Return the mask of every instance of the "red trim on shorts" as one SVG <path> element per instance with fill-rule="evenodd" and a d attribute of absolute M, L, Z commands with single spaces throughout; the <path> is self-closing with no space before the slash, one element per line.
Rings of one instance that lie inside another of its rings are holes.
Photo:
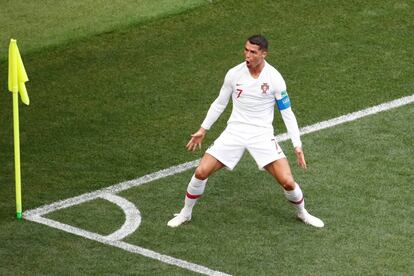
<path fill-rule="evenodd" d="M 188 198 L 192 199 L 196 199 L 202 196 L 203 195 L 193 195 L 187 192 L 186 195 Z"/>
<path fill-rule="evenodd" d="M 304 197 L 302 197 L 302 199 L 298 201 L 294 202 L 296 201 L 289 201 L 292 203 L 297 205 L 301 204 L 304 200 Z"/>

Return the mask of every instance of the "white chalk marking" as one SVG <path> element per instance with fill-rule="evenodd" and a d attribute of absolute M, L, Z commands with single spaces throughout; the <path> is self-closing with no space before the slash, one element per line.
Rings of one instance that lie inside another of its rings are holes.
<path fill-rule="evenodd" d="M 301 128 L 300 131 L 301 135 L 302 135 L 318 131 L 335 126 L 341 124 L 353 121 L 364 117 L 384 111 L 405 105 L 409 104 L 414 102 L 414 94 L 409 96 L 404 97 L 388 102 L 375 106 L 334 118 Z M 281 141 L 285 141 L 289 139 L 288 135 L 289 134 L 286 133 L 276 136 L 276 140 Z"/>
<path fill-rule="evenodd" d="M 130 188 L 139 186 L 143 184 L 179 173 L 195 167 L 199 162 L 200 159 L 185 163 L 165 169 L 131 180 L 127 181 L 111 186 L 93 192 L 82 194 L 82 195 L 63 200 L 50 204 L 39 207 L 35 209 L 25 211 L 23 216 L 43 215 L 54 211 L 83 203 L 97 198 L 104 194 L 114 194 L 126 190 Z"/>
<path fill-rule="evenodd" d="M 198 159 L 193 161 L 174 166 L 136 179 L 120 183 L 109 187 L 57 202 L 24 212 L 23 217 L 26 219 L 43 224 L 80 236 L 123 249 L 130 252 L 138 254 L 187 269 L 204 274 L 211 275 L 229 275 L 224 273 L 217 271 L 168 256 L 146 249 L 120 241 L 111 239 L 117 239 L 125 235 L 129 231 L 129 227 L 133 228 L 134 221 L 124 223 L 131 226 L 125 226 L 125 231 L 115 232 L 116 235 L 103 236 L 49 219 L 41 217 L 41 216 L 54 211 L 65 208 L 98 198 L 99 197 L 107 199 L 113 202 L 115 201 L 119 203 L 119 199 L 115 199 L 107 194 L 113 194 L 159 179 L 183 172 L 197 166 L 200 160 Z M 414 102 L 414 95 L 411 95 L 372 107 L 308 126 L 300 129 L 302 135 L 314 132 L 348 122 L 353 121 L 372 114 L 409 104 Z M 285 141 L 289 139 L 287 133 L 276 136 L 278 141 Z M 131 207 L 121 206 L 122 209 Z"/>
<path fill-rule="evenodd" d="M 23 212 L 26 216 L 39 214 L 40 215 L 55 211 L 56 210 L 65 208 L 95 199 L 101 195 L 107 193 L 113 194 L 156 180 L 183 172 L 195 167 L 199 164 L 200 159 L 192 161 L 175 166 L 131 180 L 127 181 L 92 192 L 83 194 L 79 196 L 74 197 L 30 210 Z M 409 104 L 414 102 L 414 95 L 411 95 L 359 111 L 351 113 L 335 118 L 308 126 L 304 127 L 300 129 L 301 135 L 307 134 L 348 122 L 383 111 Z M 289 139 L 288 134 L 285 133 L 275 136 L 279 142 L 285 141 Z"/>
<path fill-rule="evenodd" d="M 105 238 L 113 241 L 117 240 L 121 240 L 127 236 L 135 232 L 139 226 L 141 222 L 141 215 L 139 211 L 134 204 L 123 198 L 119 196 L 112 194 L 104 194 L 100 196 L 100 197 L 109 201 L 117 205 L 124 211 L 125 215 L 125 221 L 121 228 L 115 232 L 107 236 Z"/>
<path fill-rule="evenodd" d="M 213 270 L 203 266 L 199 265 L 158 253 L 154 251 L 150 250 L 118 240 L 114 240 L 110 238 L 91 232 L 69 225 L 58 222 L 51 219 L 45 218 L 38 215 L 32 215 L 34 216 L 26 217 L 26 219 L 32 221 L 42 224 L 79 236 L 92 240 L 119 248 L 129 252 L 145 256 L 162 262 L 168 264 L 186 269 L 206 275 L 229 276 L 229 274 Z"/>

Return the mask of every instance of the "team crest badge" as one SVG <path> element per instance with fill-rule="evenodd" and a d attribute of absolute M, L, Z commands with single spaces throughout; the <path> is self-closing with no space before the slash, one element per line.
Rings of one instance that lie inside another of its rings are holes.
<path fill-rule="evenodd" d="M 266 94 L 269 89 L 269 85 L 267 83 L 263 83 L 261 86 L 262 93 L 265 94 Z"/>

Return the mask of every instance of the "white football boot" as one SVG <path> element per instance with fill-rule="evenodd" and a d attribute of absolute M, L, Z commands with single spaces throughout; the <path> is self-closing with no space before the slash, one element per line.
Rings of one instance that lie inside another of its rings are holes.
<path fill-rule="evenodd" d="M 181 211 L 180 213 L 176 214 L 173 215 L 176 216 L 169 221 L 168 221 L 167 225 L 170 227 L 174 228 L 179 226 L 184 223 L 189 222 L 191 219 L 191 214 L 188 216 L 183 215 Z"/>
<path fill-rule="evenodd" d="M 298 218 L 304 222 L 304 223 L 315 227 L 320 228 L 324 227 L 324 222 L 320 219 L 310 214 L 305 210 L 303 210 L 297 214 Z"/>

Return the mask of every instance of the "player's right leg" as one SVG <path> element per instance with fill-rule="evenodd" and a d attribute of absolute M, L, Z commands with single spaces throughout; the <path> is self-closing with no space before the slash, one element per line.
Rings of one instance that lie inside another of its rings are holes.
<path fill-rule="evenodd" d="M 166 224 L 171 227 L 177 227 L 186 222 L 191 220 L 192 210 L 197 201 L 202 195 L 205 189 L 208 177 L 216 171 L 222 168 L 224 165 L 210 154 L 205 153 L 201 160 L 199 165 L 196 169 L 194 174 L 191 179 L 188 185 L 183 207 L 179 214 L 177 214 Z"/>
<path fill-rule="evenodd" d="M 264 167 L 277 181 L 283 188 L 285 197 L 296 207 L 297 211 L 297 217 L 305 223 L 318 228 L 324 227 L 324 224 L 322 220 L 308 213 L 306 209 L 305 210 L 305 205 L 303 193 L 299 185 L 294 181 L 288 162 L 286 158 L 281 158 L 283 159 L 276 160 L 269 164 Z"/>

